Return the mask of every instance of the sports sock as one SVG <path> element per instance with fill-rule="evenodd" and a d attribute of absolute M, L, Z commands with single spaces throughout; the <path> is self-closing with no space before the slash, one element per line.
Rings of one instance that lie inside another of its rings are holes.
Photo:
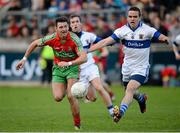
<path fill-rule="evenodd" d="M 114 94 L 112 92 L 108 92 L 111 98 Z"/>
<path fill-rule="evenodd" d="M 80 126 L 80 114 L 79 113 L 73 116 L 74 122 L 75 127 L 76 126 Z"/>
<path fill-rule="evenodd" d="M 120 107 L 120 112 L 121 116 L 123 116 L 128 108 L 128 105 L 126 104 L 121 104 Z"/>
<path fill-rule="evenodd" d="M 143 102 L 144 100 L 144 96 L 143 95 L 139 93 L 135 93 L 133 96 L 133 98 L 139 102 Z"/>
<path fill-rule="evenodd" d="M 113 116 L 113 111 L 114 107 L 115 106 L 111 105 L 107 107 L 108 110 L 110 115 Z"/>

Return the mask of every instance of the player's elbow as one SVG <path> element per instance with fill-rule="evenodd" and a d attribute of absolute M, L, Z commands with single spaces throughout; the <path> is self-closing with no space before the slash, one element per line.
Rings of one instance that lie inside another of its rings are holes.
<path fill-rule="evenodd" d="M 38 46 L 38 41 L 36 40 L 32 42 L 29 46 L 29 47 L 34 49 L 35 48 Z"/>

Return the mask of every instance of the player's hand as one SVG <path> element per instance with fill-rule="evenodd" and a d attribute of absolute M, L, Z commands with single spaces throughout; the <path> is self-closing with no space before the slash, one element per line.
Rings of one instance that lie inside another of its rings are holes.
<path fill-rule="evenodd" d="M 165 42 L 168 46 L 169 45 L 171 44 L 169 40 L 165 40 Z"/>
<path fill-rule="evenodd" d="M 20 60 L 16 66 L 16 70 L 22 69 L 23 68 L 26 61 L 22 59 L 23 60 Z"/>
<path fill-rule="evenodd" d="M 170 45 L 171 44 L 169 38 L 168 37 L 164 37 L 164 40 L 163 41 L 168 45 Z"/>
<path fill-rule="evenodd" d="M 176 60 L 180 60 L 180 54 L 175 54 Z"/>
<path fill-rule="evenodd" d="M 60 67 L 65 67 L 69 66 L 69 63 L 67 62 L 61 61 L 63 62 L 59 62 L 58 65 Z"/>

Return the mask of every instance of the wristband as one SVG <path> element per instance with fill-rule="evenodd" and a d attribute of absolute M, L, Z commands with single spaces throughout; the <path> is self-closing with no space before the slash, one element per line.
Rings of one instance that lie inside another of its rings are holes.
<path fill-rule="evenodd" d="M 23 59 L 25 62 L 27 59 L 27 57 L 24 56 Z"/>
<path fill-rule="evenodd" d="M 72 64 L 71 60 L 69 63 L 68 61 L 68 66 L 71 66 Z"/>

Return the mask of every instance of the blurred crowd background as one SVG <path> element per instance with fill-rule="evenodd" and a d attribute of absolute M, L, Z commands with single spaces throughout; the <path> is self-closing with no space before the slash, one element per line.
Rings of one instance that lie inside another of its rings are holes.
<path fill-rule="evenodd" d="M 153 26 L 161 32 L 173 38 L 180 33 L 180 0 L 0 0 L 0 10 L 1 14 L 0 21 L 1 26 L 0 33 L 0 37 L 8 38 L 11 37 L 18 37 L 27 38 L 31 37 L 31 41 L 35 39 L 42 35 L 47 34 L 48 31 L 51 32 L 54 23 L 53 20 L 59 15 L 68 15 L 72 13 L 77 13 L 82 14 L 84 22 L 84 26 L 85 30 L 93 32 L 102 37 L 105 37 L 112 33 L 112 30 L 121 26 L 126 23 L 126 10 L 131 6 L 135 6 L 139 7 L 142 11 L 143 15 L 143 21 Z"/>
<path fill-rule="evenodd" d="M 142 12 L 142 20 L 162 33 L 168 36 L 173 40 L 180 32 L 180 0 L 0 0 L 0 70 L 0 80 L 17 80 L 21 79 L 26 80 L 35 80 L 42 74 L 38 70 L 38 63 L 29 60 L 29 64 L 32 68 L 32 71 L 29 67 L 23 74 L 16 71 L 14 65 L 17 60 L 21 58 L 30 42 L 45 35 L 50 34 L 54 32 L 54 20 L 59 16 L 64 15 L 68 16 L 73 13 L 81 15 L 83 23 L 83 29 L 94 33 L 103 38 L 104 38 L 112 34 L 115 29 L 120 27 L 126 23 L 126 12 L 130 6 L 136 6 L 140 8 Z M 180 62 L 176 60 L 170 47 L 163 45 L 152 45 L 152 55 L 150 58 L 151 66 L 149 83 L 156 84 L 156 81 L 159 85 L 162 77 L 168 74 L 161 74 L 164 69 L 168 66 L 172 66 L 176 73 L 175 78 L 178 78 L 180 71 Z M 107 64 L 106 73 L 111 80 L 119 80 L 120 71 L 120 67 L 123 61 L 123 53 L 121 52 L 121 48 L 118 43 L 115 47 L 109 48 L 110 53 L 107 59 Z M 30 60 L 35 60 L 36 62 L 39 55 L 37 51 L 35 55 L 30 57 Z M 34 66 L 31 64 L 34 63 Z M 179 80 L 180 82 L 180 75 Z"/>

